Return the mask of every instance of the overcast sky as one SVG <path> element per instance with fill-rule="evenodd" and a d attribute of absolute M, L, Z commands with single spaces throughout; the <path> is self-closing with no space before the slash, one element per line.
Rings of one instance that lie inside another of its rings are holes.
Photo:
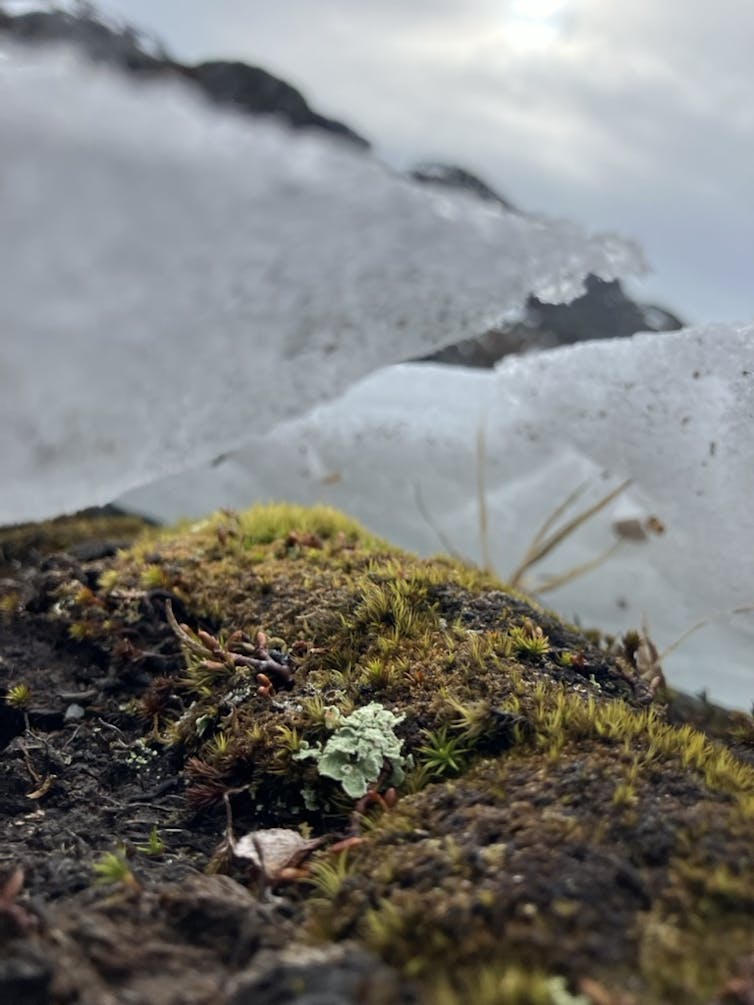
<path fill-rule="evenodd" d="M 401 167 L 426 158 L 457 163 L 477 173 L 520 208 L 573 218 L 594 230 L 614 230 L 640 241 L 654 272 L 632 290 L 639 296 L 672 308 L 690 321 L 752 319 L 754 308 L 754 2 L 746 0 L 346 0 L 101 0 L 99 7 L 157 35 L 179 59 L 237 58 L 265 67 L 300 88 L 317 111 L 342 119 L 371 140 L 380 156 Z"/>

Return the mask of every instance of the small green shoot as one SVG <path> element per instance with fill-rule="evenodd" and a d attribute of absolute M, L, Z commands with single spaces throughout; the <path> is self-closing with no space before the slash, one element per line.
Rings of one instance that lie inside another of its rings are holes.
<path fill-rule="evenodd" d="M 465 703 L 446 691 L 442 695 L 446 708 L 453 713 L 452 726 L 465 740 L 474 740 L 478 738 L 490 721 L 491 711 L 489 703 L 484 700 L 472 701 Z"/>
<path fill-rule="evenodd" d="M 30 687 L 24 683 L 18 683 L 9 688 L 6 695 L 6 701 L 7 705 L 23 710 L 28 709 L 32 701 L 32 692 Z"/>
<path fill-rule="evenodd" d="M 420 756 L 420 761 L 434 777 L 459 774 L 464 768 L 470 748 L 463 745 L 463 738 L 459 736 L 449 736 L 447 725 L 435 731 L 424 730 L 424 734 L 427 742 L 419 748 L 417 752 Z"/>
<path fill-rule="evenodd" d="M 340 890 L 351 869 L 347 850 L 337 854 L 322 858 L 311 864 L 309 876 L 306 881 L 315 888 L 319 895 L 329 900 L 333 900 Z"/>
<path fill-rule="evenodd" d="M 172 584 L 171 579 L 167 571 L 160 564 L 148 564 L 142 571 L 140 577 L 141 586 L 146 590 L 157 589 L 169 589 Z"/>
<path fill-rule="evenodd" d="M 151 828 L 146 844 L 136 846 L 137 850 L 151 856 L 155 857 L 161 855 L 165 852 L 166 848 L 165 842 L 158 833 L 156 825 Z"/>
<path fill-rule="evenodd" d="M 207 746 L 207 754 L 214 758 L 220 758 L 224 757 L 229 753 L 231 745 L 231 738 L 222 730 L 217 732 Z"/>
<path fill-rule="evenodd" d="M 134 890 L 140 889 L 140 885 L 136 879 L 127 861 L 123 849 L 116 852 L 107 852 L 94 862 L 93 867 L 96 885 L 114 885 L 119 884 Z"/>
<path fill-rule="evenodd" d="M 517 655 L 525 655 L 537 657 L 546 655 L 550 649 L 549 640 L 540 627 L 527 619 L 526 623 L 520 626 L 514 626 L 509 630 L 508 635 L 514 651 Z"/>

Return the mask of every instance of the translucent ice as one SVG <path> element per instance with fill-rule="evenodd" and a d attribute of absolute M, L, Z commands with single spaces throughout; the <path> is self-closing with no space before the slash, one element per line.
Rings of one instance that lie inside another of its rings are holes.
<path fill-rule="evenodd" d="M 591 521 L 543 565 L 550 574 L 592 559 L 616 540 L 611 524 L 618 518 L 655 516 L 666 528 L 662 535 L 635 545 L 627 541 L 602 567 L 547 597 L 563 613 L 610 631 L 639 625 L 644 614 L 661 648 L 701 618 L 754 602 L 754 365 L 754 327 L 710 326 L 668 334 L 588 343 L 505 361 L 495 373 L 422 365 L 387 368 L 350 389 L 342 398 L 280 428 L 209 471 L 182 477 L 130 497 L 130 504 L 163 517 L 204 510 L 220 503 L 246 505 L 250 500 L 282 496 L 304 502 L 324 500 L 354 513 L 375 530 L 412 549 L 431 552 L 448 546 L 479 562 L 483 557 L 479 532 L 476 445 L 480 428 L 485 428 L 485 493 L 489 514 L 491 563 L 502 574 L 512 571 L 543 519 L 579 484 L 589 483 L 592 502 L 628 477 L 633 483 L 609 512 Z M 672 682 L 690 690 L 705 688 L 717 701 L 747 707 L 754 697 L 754 612 L 723 619 L 694 635 L 667 661 Z"/>
<path fill-rule="evenodd" d="M 0 318 L 0 457 L 3 473 L 0 522 L 35 519 L 106 501 L 129 488 L 243 445 L 252 436 L 334 394 L 379 365 L 416 355 L 483 329 L 488 322 L 520 307 L 529 292 L 566 299 L 577 293 L 588 270 L 609 277 L 640 268 L 638 252 L 615 237 L 590 237 L 571 224 L 514 216 L 462 194 L 437 194 L 389 172 L 374 159 L 325 137 L 292 133 L 282 126 L 221 113 L 178 83 L 135 83 L 105 68 L 81 64 L 70 54 L 0 48 L 2 158 L 0 162 Z"/>

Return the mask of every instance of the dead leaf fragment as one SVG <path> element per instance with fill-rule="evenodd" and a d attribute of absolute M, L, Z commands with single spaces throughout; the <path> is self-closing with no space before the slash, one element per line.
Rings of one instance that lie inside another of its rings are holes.
<path fill-rule="evenodd" d="M 48 793 L 57 777 L 55 774 L 48 774 L 39 787 L 32 792 L 26 794 L 26 798 L 34 800 L 40 799 Z"/>
<path fill-rule="evenodd" d="M 657 516 L 651 515 L 645 518 L 628 518 L 614 521 L 612 526 L 615 535 L 624 540 L 639 542 L 645 541 L 652 535 L 660 535 L 664 533 L 665 527 L 662 521 Z"/>
<path fill-rule="evenodd" d="M 297 831 L 284 828 L 271 828 L 251 832 L 237 839 L 231 839 L 231 848 L 235 856 L 250 861 L 254 867 L 262 873 L 268 882 L 274 882 L 280 875 L 283 870 L 297 867 L 318 847 L 324 842 L 323 838 L 304 839 Z"/>

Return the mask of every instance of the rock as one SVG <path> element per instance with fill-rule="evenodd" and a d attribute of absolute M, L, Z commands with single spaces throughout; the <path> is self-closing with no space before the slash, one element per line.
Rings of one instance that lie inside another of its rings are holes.
<path fill-rule="evenodd" d="M 495 203 L 505 210 L 512 212 L 518 212 L 512 203 L 498 193 L 475 175 L 458 166 L 433 162 L 419 163 L 409 171 L 409 175 L 415 180 L 437 186 L 443 186 L 455 189 L 460 188 L 472 192 L 484 201 Z"/>
<path fill-rule="evenodd" d="M 591 274 L 585 278 L 585 293 L 567 304 L 547 303 L 533 295 L 529 297 L 522 320 L 499 328 L 493 328 L 476 337 L 466 339 L 423 358 L 423 360 L 475 367 L 491 367 L 506 355 L 551 348 L 586 340 L 628 336 L 641 331 L 665 332 L 680 329 L 685 324 L 678 316 L 659 306 L 638 304 L 626 295 L 619 280 L 606 281 Z M 507 200 L 476 176 L 460 167 L 438 163 L 419 164 L 410 171 L 411 177 L 420 182 L 473 192 L 484 201 L 495 203 L 507 212 L 520 212 Z"/>
<path fill-rule="evenodd" d="M 567 304 L 549 304 L 533 296 L 529 296 L 522 321 L 489 330 L 477 337 L 464 340 L 423 358 L 423 360 L 458 365 L 488 368 L 507 355 L 552 348 L 581 341 L 629 336 L 638 332 L 663 332 L 679 330 L 685 323 L 674 314 L 658 306 L 638 304 L 626 295 L 619 280 L 605 281 L 590 273 L 585 279 L 586 293 Z"/>
<path fill-rule="evenodd" d="M 249 970 L 238 975 L 227 990 L 226 1005 L 395 1005 L 417 1001 L 409 992 L 401 993 L 401 982 L 397 973 L 383 964 L 375 955 L 354 944 L 324 947 L 296 946 L 278 954 L 270 953 L 260 954 L 260 958 Z"/>
<path fill-rule="evenodd" d="M 277 114 L 295 128 L 319 128 L 336 134 L 364 148 L 369 148 L 369 143 L 343 123 L 323 116 L 311 109 L 304 97 L 296 88 L 258 67 L 248 65 L 239 61 L 208 61 L 197 65 L 179 68 L 186 78 L 198 84 L 209 97 L 220 105 L 229 105 L 239 110 L 253 114 Z"/>
<path fill-rule="evenodd" d="M 237 61 L 208 61 L 195 66 L 183 64 L 172 59 L 161 46 L 152 44 L 150 53 L 148 38 L 131 27 L 112 27 L 89 12 L 73 13 L 61 10 L 27 12 L 14 16 L 0 11 L 0 30 L 16 41 L 27 43 L 73 42 L 91 60 L 110 64 L 132 74 L 151 77 L 173 74 L 193 82 L 211 99 L 220 105 L 230 106 L 244 113 L 277 115 L 294 128 L 315 128 L 333 133 L 363 148 L 369 148 L 369 143 L 346 125 L 315 112 L 297 89 L 262 69 Z"/>
<path fill-rule="evenodd" d="M 556 305 L 545 303 L 535 297 L 530 297 L 527 307 L 526 319 L 529 324 L 538 329 L 553 333 L 561 344 L 608 337 L 625 337 L 640 331 L 670 331 L 680 329 L 684 324 L 679 318 L 662 308 L 651 305 L 639 305 L 626 296 L 618 280 L 606 281 L 590 274 L 585 280 L 586 292 L 567 305 Z"/>
<path fill-rule="evenodd" d="M 89 59 L 98 62 L 105 62 L 130 72 L 158 72 L 170 62 L 162 51 L 151 55 L 145 48 L 145 38 L 132 28 L 126 27 L 118 30 L 109 26 L 94 16 L 87 13 L 76 14 L 62 10 L 32 11 L 13 15 L 0 11 L 0 29 L 15 41 L 23 43 L 46 44 L 61 42 L 74 42 Z"/>

